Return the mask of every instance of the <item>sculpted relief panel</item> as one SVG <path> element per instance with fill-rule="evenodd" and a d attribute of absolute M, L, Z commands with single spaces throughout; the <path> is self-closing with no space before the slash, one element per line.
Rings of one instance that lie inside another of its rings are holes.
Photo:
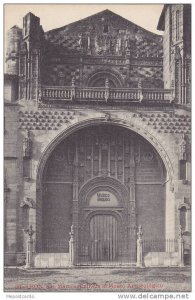
<path fill-rule="evenodd" d="M 80 130 L 69 137 L 58 146 L 51 156 L 45 170 L 45 180 L 50 181 L 73 182 L 75 173 L 74 169 L 76 164 L 77 168 L 78 183 L 80 188 L 86 181 L 98 176 L 107 177 L 114 177 L 127 186 L 134 181 L 146 181 L 150 179 L 153 182 L 158 182 L 162 180 L 162 173 L 160 168 L 159 170 L 159 158 L 150 144 L 134 133 L 122 128 L 109 125 L 102 125 L 98 126 L 92 126 L 84 130 Z M 150 176 L 146 178 L 145 174 L 150 171 Z M 78 162 L 75 164 L 75 158 Z"/>

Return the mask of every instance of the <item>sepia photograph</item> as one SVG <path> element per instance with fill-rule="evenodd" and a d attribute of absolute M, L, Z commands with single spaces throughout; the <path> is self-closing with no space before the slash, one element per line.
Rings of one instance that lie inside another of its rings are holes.
<path fill-rule="evenodd" d="M 4 4 L 4 132 L 4 287 L 4 292 L 52 292 L 115 292 L 119 293 L 162 292 L 191 292 L 191 78 L 191 4 L 182 4 L 174 2 L 174 4 L 26 4 Z"/>

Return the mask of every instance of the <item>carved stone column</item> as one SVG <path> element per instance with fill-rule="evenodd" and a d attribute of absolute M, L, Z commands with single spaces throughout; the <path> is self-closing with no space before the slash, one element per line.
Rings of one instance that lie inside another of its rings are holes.
<path fill-rule="evenodd" d="M 142 88 L 142 84 L 141 80 L 139 80 L 138 85 L 138 96 L 139 102 L 142 102 L 143 98 Z"/>
<path fill-rule="evenodd" d="M 32 236 L 33 236 L 35 231 L 33 229 L 31 224 L 29 228 L 29 229 L 24 230 L 24 231 L 27 235 L 28 236 L 27 240 L 27 244 L 26 259 L 26 268 L 29 268 L 34 267 L 33 248 L 34 250 L 33 244 L 33 240 Z"/>
<path fill-rule="evenodd" d="M 182 60 L 181 56 L 180 49 L 181 48 L 177 47 L 175 49 L 175 97 L 178 103 L 182 104 L 182 69 L 181 64 L 182 66 Z"/>
<path fill-rule="evenodd" d="M 25 181 L 29 181 L 31 177 L 31 164 L 32 146 L 32 142 L 31 135 L 29 130 L 27 130 L 25 134 L 25 136 L 23 140 L 23 176 L 25 180 Z"/>
<path fill-rule="evenodd" d="M 4 184 L 4 228 L 5 232 L 4 237 L 4 243 L 5 251 L 9 250 L 7 249 L 7 235 L 8 234 L 7 229 L 7 205 L 8 207 L 7 203 L 9 198 L 8 194 L 10 193 L 10 189 L 8 187 L 6 177 L 7 177 L 6 173 L 7 175 L 7 170 L 5 167 L 4 175 L 5 173 L 4 177 L 5 175 Z"/>
<path fill-rule="evenodd" d="M 190 207 L 187 207 L 186 212 L 186 231 L 190 232 L 191 230 L 191 221 L 190 223 L 191 219 L 191 211 Z"/>
<path fill-rule="evenodd" d="M 136 249 L 136 212 L 135 193 L 135 165 L 134 148 L 134 144 L 131 140 L 130 149 L 130 161 L 129 180 L 129 197 L 130 221 L 130 247 L 133 247 L 130 250 L 130 253 L 136 253 L 136 251 L 131 251 L 131 250 Z M 131 257 L 131 259 L 136 259 L 136 257 Z"/>
<path fill-rule="evenodd" d="M 79 166 L 78 159 L 78 144 L 76 140 L 75 151 L 75 156 L 73 166 L 73 198 L 72 217 L 72 222 L 74 230 L 74 246 L 75 244 L 74 264 L 76 265 L 78 261 L 78 225 L 79 227 L 78 220 L 78 192 L 79 188 L 78 175 L 78 170 Z"/>
<path fill-rule="evenodd" d="M 75 78 L 73 75 L 71 85 L 71 99 L 74 100 L 76 95 L 75 92 Z"/>
<path fill-rule="evenodd" d="M 30 136 L 30 132 L 29 129 L 26 133 L 25 138 L 23 140 L 23 157 L 26 158 L 30 159 L 31 158 L 32 146 L 32 141 Z"/>
<path fill-rule="evenodd" d="M 189 104 L 191 101 L 191 59 L 190 55 L 187 55 L 185 59 L 186 71 L 186 104 Z"/>
<path fill-rule="evenodd" d="M 186 138 L 184 134 L 183 133 L 180 137 L 179 144 L 179 160 L 185 160 L 186 162 L 187 156 L 187 145 Z"/>
<path fill-rule="evenodd" d="M 144 263 L 143 250 L 143 244 L 142 235 L 143 237 L 142 227 L 143 226 L 139 225 L 138 229 L 137 238 L 138 236 L 137 241 L 137 262 L 136 266 L 138 267 L 142 267 L 140 268 L 144 267 Z"/>
<path fill-rule="evenodd" d="M 74 227 L 72 224 L 71 229 L 71 230 L 69 234 L 70 234 L 69 247 L 70 263 L 71 267 L 72 266 L 76 265 L 76 247 L 75 238 L 74 231 Z"/>
<path fill-rule="evenodd" d="M 107 102 L 109 98 L 110 89 L 109 86 L 109 80 L 107 77 L 105 80 L 105 101 Z"/>
<path fill-rule="evenodd" d="M 34 218 L 32 218 L 36 212 L 35 213 L 36 205 L 34 199 L 26 197 L 21 201 L 20 206 L 23 210 L 26 207 L 28 211 L 27 215 L 27 219 L 25 221 L 27 227 L 30 222 L 32 224 L 34 222 Z M 36 243 L 34 238 L 33 243 L 32 247 L 33 247 L 32 251 L 35 252 L 36 250 L 35 251 L 36 247 Z M 25 244 L 24 246 L 24 252 L 25 250 Z M 24 242 L 26 242 L 25 239 Z M 34 225 L 36 226 L 35 223 Z M 26 234 L 25 230 L 24 231 Z"/>
<path fill-rule="evenodd" d="M 184 245 L 183 232 L 181 228 L 181 226 L 180 224 L 179 231 L 178 246 L 178 259 L 179 267 L 184 267 Z"/>

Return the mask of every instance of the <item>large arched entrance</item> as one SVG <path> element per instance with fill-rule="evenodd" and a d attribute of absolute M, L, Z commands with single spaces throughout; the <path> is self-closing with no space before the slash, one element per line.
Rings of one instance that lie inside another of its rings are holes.
<path fill-rule="evenodd" d="M 163 184 L 166 179 L 166 171 L 162 160 L 152 145 L 142 137 L 131 130 L 107 123 L 107 124 L 92 125 L 78 130 L 69 135 L 56 146 L 51 153 L 44 167 L 41 183 L 42 191 L 39 208 L 41 212 L 37 214 L 37 239 L 38 251 L 56 253 L 69 252 L 69 234 L 71 225 L 74 224 L 77 247 L 77 264 L 89 263 L 100 264 L 106 262 L 119 262 L 133 263 L 136 259 L 136 232 L 138 224 L 142 224 L 145 238 L 156 239 L 165 238 L 165 193 Z"/>

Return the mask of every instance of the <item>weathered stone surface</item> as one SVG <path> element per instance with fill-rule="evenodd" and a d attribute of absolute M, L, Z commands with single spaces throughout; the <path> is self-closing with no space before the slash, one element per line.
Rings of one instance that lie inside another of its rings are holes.
<path fill-rule="evenodd" d="M 31 14 L 26 15 L 26 42 L 31 51 L 29 56 L 23 40 L 19 55 L 20 64 L 19 95 L 10 76 L 6 82 L 5 127 L 5 238 L 6 264 L 23 264 L 26 242 L 23 230 L 31 225 L 35 232 L 34 250 L 47 253 L 39 253 L 35 255 L 35 267 L 67 267 L 69 256 L 69 235 L 71 224 L 74 228 L 76 247 L 75 261 L 79 263 L 95 254 L 88 244 L 90 229 L 98 220 L 114 227 L 118 224 L 117 236 L 111 237 L 115 240 L 122 238 L 124 247 L 119 248 L 118 260 L 135 263 L 136 253 L 136 225 L 141 223 L 146 239 L 158 237 L 172 239 L 177 237 L 180 222 L 189 217 L 181 208 L 186 203 L 190 206 L 190 169 L 191 159 L 190 150 L 191 117 L 189 109 L 176 90 L 163 90 L 162 37 L 151 33 L 109 11 L 106 11 L 58 29 L 43 33 L 40 27 L 39 18 Z M 167 64 L 171 49 L 167 35 L 170 30 L 167 14 L 165 18 L 166 27 L 164 41 L 164 79 L 165 87 L 170 88 L 171 77 L 169 73 L 172 67 Z M 150 265 L 175 265 L 175 253 L 168 255 L 155 254 L 148 258 Z M 106 202 L 90 206 L 90 199 L 102 191 L 114 197 L 115 201 L 106 206 Z M 44 88 L 45 104 L 40 101 L 40 85 Z M 181 161 L 185 169 L 185 179 L 181 178 Z M 30 79 L 26 77 L 26 69 L 32 70 Z M 108 100 L 109 91 L 117 103 Z M 29 43 L 29 32 L 32 28 L 31 36 L 33 43 Z M 188 223 L 186 236 L 189 236 L 190 227 Z M 19 35 L 11 38 L 19 42 Z M 174 11 L 181 7 L 172 5 Z M 129 98 L 132 104 L 124 103 Z M 47 97 L 53 101 L 52 106 Z M 79 98 L 79 104 L 74 100 Z M 10 72 L 15 71 L 9 67 Z M 79 90 L 79 85 L 84 91 Z"/>

